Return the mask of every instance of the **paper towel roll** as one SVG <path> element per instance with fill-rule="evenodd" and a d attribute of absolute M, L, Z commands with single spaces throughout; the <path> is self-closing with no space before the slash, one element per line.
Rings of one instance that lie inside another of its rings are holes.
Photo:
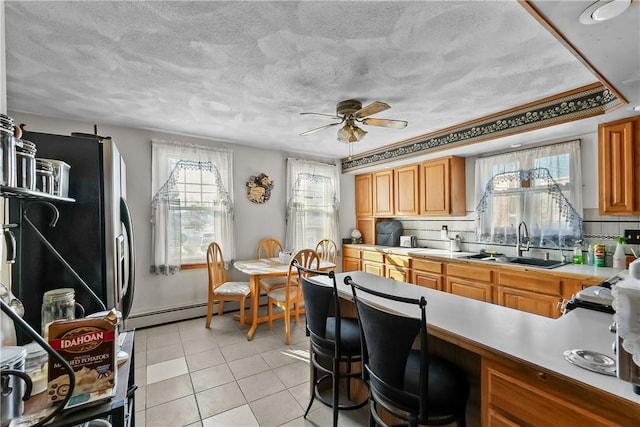
<path fill-rule="evenodd" d="M 640 366 L 640 280 L 633 277 L 629 277 L 624 280 L 620 281 L 612 287 L 612 294 L 614 299 L 612 305 L 616 311 L 614 315 L 614 321 L 616 322 L 618 335 L 623 338 L 623 348 L 632 355 L 633 360 L 636 365 Z"/>

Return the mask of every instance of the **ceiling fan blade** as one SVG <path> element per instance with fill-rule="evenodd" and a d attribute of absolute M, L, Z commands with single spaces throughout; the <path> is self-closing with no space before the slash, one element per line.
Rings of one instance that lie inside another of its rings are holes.
<path fill-rule="evenodd" d="M 387 119 L 373 118 L 368 118 L 361 121 L 365 125 L 377 126 L 384 127 L 400 129 L 404 128 L 408 125 L 407 121 Z"/>
<path fill-rule="evenodd" d="M 342 118 L 338 116 L 334 115 L 318 113 L 308 112 L 304 112 L 299 114 L 304 115 L 305 115 L 313 117 L 328 118 L 330 118 L 336 120 L 341 120 Z"/>
<path fill-rule="evenodd" d="M 335 122 L 337 123 L 333 123 L 317 128 L 306 131 L 300 134 L 300 136 L 304 136 L 309 135 L 315 133 L 342 123 L 343 122 Z"/>
<path fill-rule="evenodd" d="M 366 117 L 388 109 L 391 107 L 389 105 L 381 101 L 374 101 L 374 102 L 362 108 L 353 114 L 357 117 Z"/>

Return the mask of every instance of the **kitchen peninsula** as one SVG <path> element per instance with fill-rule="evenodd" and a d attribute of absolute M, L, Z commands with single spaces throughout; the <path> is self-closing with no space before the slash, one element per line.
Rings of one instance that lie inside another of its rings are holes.
<path fill-rule="evenodd" d="M 428 301 L 427 310 L 428 333 L 435 341 L 429 349 L 453 360 L 465 369 L 472 385 L 472 398 L 468 409 L 469 425 L 478 425 L 478 411 L 483 426 L 531 425 L 588 426 L 636 426 L 640 416 L 640 396 L 633 393 L 631 384 L 617 378 L 596 373 L 575 366 L 564 360 L 563 351 L 574 349 L 586 349 L 614 357 L 611 346 L 615 337 L 609 330 L 613 315 L 578 308 L 557 320 L 446 293 L 359 271 L 336 274 L 339 291 L 347 306 L 352 297 L 350 288 L 344 284 L 344 277 L 349 276 L 359 284 L 392 294 L 413 297 L 424 295 Z M 386 308 L 410 315 L 401 304 L 384 300 Z M 327 278 L 319 277 L 313 280 L 327 283 Z M 365 296 L 375 303 L 377 297 Z"/>

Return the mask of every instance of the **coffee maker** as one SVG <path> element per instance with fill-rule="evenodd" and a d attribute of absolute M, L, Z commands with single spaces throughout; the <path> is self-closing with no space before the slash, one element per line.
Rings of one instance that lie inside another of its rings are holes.
<path fill-rule="evenodd" d="M 623 344 L 623 339 L 617 332 L 616 334 L 617 374 L 618 378 L 631 383 L 635 393 L 640 395 L 640 366 L 636 365 L 632 358 L 634 356 L 625 350 Z"/>

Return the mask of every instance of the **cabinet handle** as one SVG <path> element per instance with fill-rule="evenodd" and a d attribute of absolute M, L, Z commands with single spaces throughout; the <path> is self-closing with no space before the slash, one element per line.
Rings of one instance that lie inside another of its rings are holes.
<path fill-rule="evenodd" d="M 547 379 L 547 375 L 543 372 L 538 372 L 538 378 L 541 380 L 545 380 Z"/>

